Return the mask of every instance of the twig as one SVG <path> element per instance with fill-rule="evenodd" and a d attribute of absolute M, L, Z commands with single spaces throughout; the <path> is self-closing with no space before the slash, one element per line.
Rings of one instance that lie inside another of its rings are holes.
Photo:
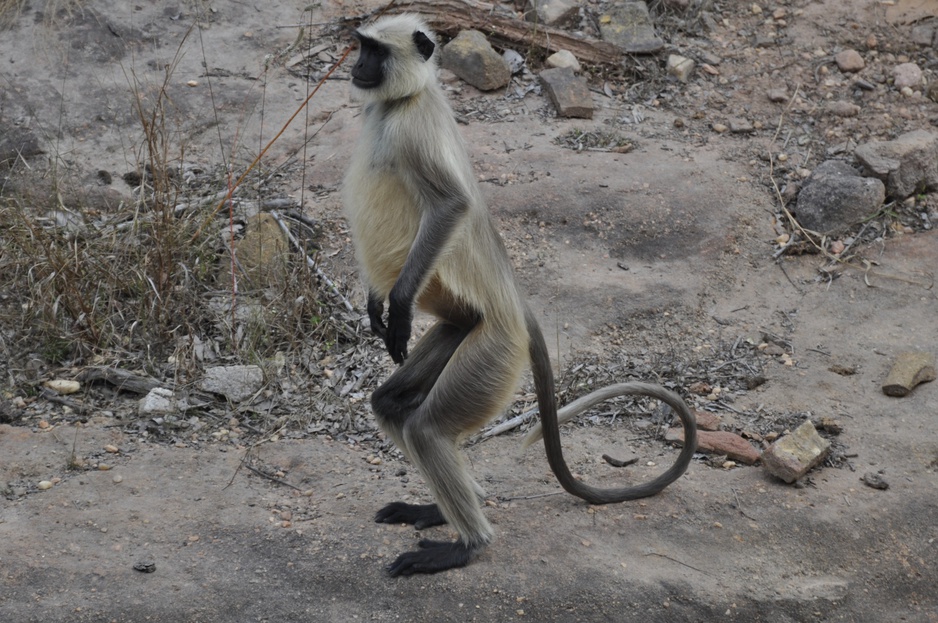
<path fill-rule="evenodd" d="M 637 457 L 631 459 L 625 460 L 616 459 L 606 454 L 603 454 L 602 457 L 607 463 L 614 467 L 625 467 L 634 464 L 638 462 L 639 458 Z"/>
<path fill-rule="evenodd" d="M 288 487 L 297 491 L 302 492 L 302 489 L 281 479 L 277 478 L 250 465 L 245 463 L 245 467 L 252 472 L 275 483 Z"/>
<path fill-rule="evenodd" d="M 676 563 L 687 567 L 701 573 L 706 573 L 706 572 L 698 568 L 677 559 L 668 555 L 655 552 L 648 552 L 643 555 L 648 556 L 656 556 L 664 558 Z"/>
<path fill-rule="evenodd" d="M 325 282 L 328 287 L 340 298 L 347 310 L 351 313 L 355 312 L 354 308 L 347 298 L 341 293 L 336 285 L 321 269 L 317 264 L 305 251 L 277 211 L 271 209 L 270 213 L 297 251 L 304 254 L 308 266 L 315 271 L 316 275 Z"/>
<path fill-rule="evenodd" d="M 518 500 L 527 500 L 536 499 L 560 495 L 562 495 L 566 492 L 562 491 L 558 491 L 556 492 L 538 494 L 526 496 L 519 496 L 509 497 L 497 496 L 499 500 L 508 502 Z"/>
<path fill-rule="evenodd" d="M 44 387 L 40 388 L 40 395 L 47 400 L 70 408 L 80 413 L 86 413 L 90 408 L 90 407 L 78 401 L 64 397 L 49 389 Z"/>
<path fill-rule="evenodd" d="M 519 426 L 529 419 L 534 414 L 538 412 L 538 408 L 535 407 L 507 421 L 493 427 L 485 431 L 478 436 L 478 441 L 484 440 L 507 432 Z"/>
<path fill-rule="evenodd" d="M 756 521 L 756 519 L 748 515 L 742 508 L 741 503 L 739 499 L 738 491 L 736 489 L 732 489 L 736 502 L 736 509 L 745 517 L 753 521 Z"/>

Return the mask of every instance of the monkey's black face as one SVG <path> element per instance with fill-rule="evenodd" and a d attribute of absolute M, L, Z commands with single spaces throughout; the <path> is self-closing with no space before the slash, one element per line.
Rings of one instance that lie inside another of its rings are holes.
<path fill-rule="evenodd" d="M 385 75 L 385 63 L 390 55 L 390 50 L 386 45 L 364 36 L 356 32 L 355 37 L 360 41 L 360 52 L 359 57 L 351 72 L 353 85 L 362 89 L 371 89 L 379 87 L 383 83 Z"/>

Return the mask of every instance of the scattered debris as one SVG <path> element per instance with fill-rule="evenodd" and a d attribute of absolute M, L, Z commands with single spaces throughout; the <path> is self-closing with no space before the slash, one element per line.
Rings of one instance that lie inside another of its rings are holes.
<path fill-rule="evenodd" d="M 830 442 L 819 436 L 811 421 L 807 420 L 791 433 L 780 438 L 762 453 L 762 462 L 767 471 L 790 484 L 796 481 L 825 459 L 830 450 Z"/>
<path fill-rule="evenodd" d="M 910 393 L 914 387 L 922 383 L 936 380 L 936 362 L 934 354 L 918 351 L 908 351 L 898 355 L 882 386 L 882 390 L 887 396 L 902 397 Z"/>

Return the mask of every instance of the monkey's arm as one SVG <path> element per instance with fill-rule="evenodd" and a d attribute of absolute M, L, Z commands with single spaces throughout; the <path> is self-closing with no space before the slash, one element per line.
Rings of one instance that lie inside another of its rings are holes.
<path fill-rule="evenodd" d="M 422 211 L 419 230 L 398 278 L 388 297 L 389 305 L 385 339 L 391 358 L 400 365 L 407 356 L 407 343 L 411 334 L 415 299 L 428 280 L 441 253 L 469 206 L 469 196 L 452 172 L 432 163 L 420 163 L 412 168 L 416 173 L 415 186 Z"/>
<path fill-rule="evenodd" d="M 383 316 L 384 304 L 383 299 L 373 290 L 369 288 L 367 304 L 367 312 L 369 317 L 371 330 L 377 335 L 385 341 L 387 333 L 385 324 L 382 317 Z"/>

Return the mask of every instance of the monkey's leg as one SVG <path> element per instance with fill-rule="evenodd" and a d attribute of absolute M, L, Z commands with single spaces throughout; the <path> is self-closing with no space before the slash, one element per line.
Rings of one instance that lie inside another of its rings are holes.
<path fill-rule="evenodd" d="M 464 566 L 492 540 L 493 532 L 478 502 L 478 487 L 468 472 L 457 443 L 466 434 L 479 428 L 502 411 L 511 399 L 522 369 L 525 355 L 523 339 L 513 344 L 509 337 L 502 335 L 488 335 L 485 327 L 480 325 L 466 338 L 453 355 L 428 396 L 404 426 L 403 435 L 411 457 L 427 481 L 443 515 L 459 535 L 457 542 L 421 541 L 419 550 L 403 553 L 387 568 L 392 575 L 409 575 L 417 573 L 431 573 Z"/>
<path fill-rule="evenodd" d="M 430 329 L 420 341 L 401 367 L 380 387 L 372 395 L 372 405 L 378 424 L 412 462 L 411 454 L 403 437 L 402 430 L 407 420 L 424 401 L 455 351 L 469 332 L 470 328 L 461 328 L 451 324 L 440 322 Z M 436 504 L 414 505 L 401 502 L 393 502 L 380 509 L 374 518 L 377 523 L 406 523 L 422 529 L 447 523 Z"/>

